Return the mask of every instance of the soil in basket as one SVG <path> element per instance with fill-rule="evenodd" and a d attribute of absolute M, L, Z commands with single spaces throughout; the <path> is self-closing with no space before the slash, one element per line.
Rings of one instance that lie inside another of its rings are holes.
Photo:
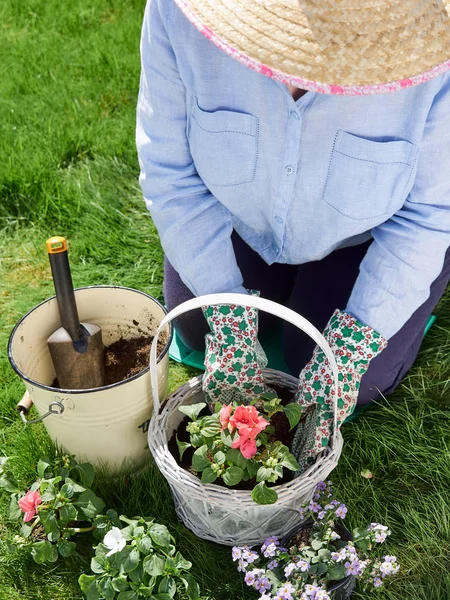
<path fill-rule="evenodd" d="M 121 338 L 109 346 L 105 348 L 104 356 L 105 376 L 105 386 L 125 380 L 139 373 L 147 367 L 149 363 L 150 348 L 153 340 L 153 336 L 142 336 L 128 339 Z M 157 350 L 159 355 L 164 349 L 164 343 L 159 341 L 158 342 Z M 57 379 L 52 382 L 52 387 L 59 388 L 59 383 Z"/>
<path fill-rule="evenodd" d="M 185 417 L 171 438 L 168 444 L 169 450 L 174 457 L 177 463 L 183 468 L 191 472 L 200 478 L 202 476 L 191 469 L 192 458 L 195 448 L 189 448 L 184 452 L 182 460 L 179 459 L 179 452 L 176 438 L 177 436 L 179 441 L 188 442 L 191 440 L 186 428 L 190 421 L 189 417 Z M 290 449 L 294 432 L 289 430 L 289 421 L 284 413 L 276 413 L 271 420 L 271 422 L 275 429 L 275 433 L 274 438 L 280 441 Z M 268 487 L 281 485 L 290 481 L 293 479 L 293 472 L 284 468 L 284 477 L 279 479 L 274 483 L 267 483 Z M 292 394 L 280 389 L 273 389 L 283 401 L 284 405 L 294 400 Z M 233 489 L 250 490 L 256 485 L 256 478 L 245 482 L 244 481 L 233 487 Z M 227 488 L 221 479 L 217 479 L 214 483 Z M 206 406 L 200 414 L 202 416 L 209 414 L 209 410 Z"/>

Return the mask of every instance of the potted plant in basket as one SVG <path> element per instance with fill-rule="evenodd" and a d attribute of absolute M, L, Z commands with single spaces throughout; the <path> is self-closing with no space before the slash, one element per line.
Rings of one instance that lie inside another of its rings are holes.
<path fill-rule="evenodd" d="M 230 488 L 241 484 L 252 487 L 252 499 L 259 504 L 274 504 L 278 498 L 277 492 L 269 486 L 286 476 L 285 469 L 294 473 L 300 467 L 284 441 L 290 443 L 290 432 L 297 424 L 301 415 L 301 408 L 295 401 L 284 406 L 275 393 L 267 393 L 254 400 L 248 405 L 240 405 L 233 403 L 226 405 L 216 402 L 214 413 L 200 416 L 207 406 L 205 402 L 180 406 L 179 410 L 191 420 L 186 426 L 189 442 L 176 439 L 181 460 L 189 448 L 192 455 L 192 464 L 189 470 L 200 476 L 202 484 L 221 482 Z"/>
<path fill-rule="evenodd" d="M 312 500 L 300 509 L 302 522 L 289 532 L 280 540 L 276 537 L 268 538 L 258 552 L 248 546 L 234 546 L 232 552 L 233 560 L 237 562 L 239 571 L 245 573 L 245 583 L 261 593 L 260 600 L 343 600 L 351 596 L 357 578 L 365 590 L 369 584 L 377 588 L 381 587 L 387 577 L 396 574 L 400 567 L 395 556 L 380 556 L 376 546 L 382 543 L 391 532 L 386 526 L 374 522 L 365 528 L 355 528 L 352 535 L 342 524 L 347 512 L 346 506 L 333 497 L 331 483 L 320 482 L 317 487 Z"/>

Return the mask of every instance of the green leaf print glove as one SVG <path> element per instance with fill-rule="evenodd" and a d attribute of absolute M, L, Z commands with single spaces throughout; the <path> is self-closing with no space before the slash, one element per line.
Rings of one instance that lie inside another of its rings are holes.
<path fill-rule="evenodd" d="M 233 304 L 203 307 L 203 311 L 212 333 L 206 335 L 205 372 L 202 385 L 205 397 L 211 408 L 217 400 L 223 404 L 228 404 L 234 401 L 246 404 L 267 390 L 262 378 L 261 369 L 267 365 L 267 359 L 264 352 L 257 339 L 258 327 L 258 313 L 256 309 Z"/>
<path fill-rule="evenodd" d="M 338 414 L 338 427 L 352 413 L 356 405 L 361 378 L 368 369 L 370 361 L 387 346 L 387 341 L 381 335 L 352 316 L 336 309 L 323 334 L 335 356 L 339 372 L 339 380 L 337 404 Z M 292 452 L 301 466 L 301 472 L 313 463 L 315 458 L 328 444 L 333 428 L 333 404 L 334 396 L 332 372 L 323 351 L 317 346 L 311 360 L 300 373 L 296 399 L 303 408 L 306 418 L 299 423 L 292 445 Z"/>

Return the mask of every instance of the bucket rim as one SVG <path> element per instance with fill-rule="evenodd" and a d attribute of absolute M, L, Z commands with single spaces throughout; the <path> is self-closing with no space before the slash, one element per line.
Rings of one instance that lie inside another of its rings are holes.
<path fill-rule="evenodd" d="M 44 390 L 54 392 L 54 391 L 63 392 L 67 394 L 82 394 L 100 392 L 126 384 L 148 374 L 150 370 L 149 366 L 130 378 L 101 387 L 84 389 L 85 390 L 75 389 L 55 388 L 36 381 L 24 374 L 18 366 L 14 359 L 12 352 L 12 345 L 15 334 L 18 328 L 28 316 L 43 305 L 55 299 L 57 295 L 53 295 L 36 305 L 20 318 L 15 325 L 9 337 L 7 349 L 9 362 L 17 375 L 24 381 Z M 120 289 L 138 293 L 152 300 L 162 309 L 164 314 L 168 313 L 167 308 L 154 297 L 146 293 L 131 287 L 114 285 L 97 285 L 93 286 L 86 286 L 74 288 L 74 291 L 92 289 Z M 174 328 L 170 322 L 168 338 L 163 350 L 157 360 L 158 364 L 163 359 L 168 352 L 174 333 Z"/>

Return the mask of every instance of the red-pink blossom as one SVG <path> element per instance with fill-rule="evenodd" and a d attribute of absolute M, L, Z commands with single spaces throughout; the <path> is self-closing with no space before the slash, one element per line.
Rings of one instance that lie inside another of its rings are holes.
<path fill-rule="evenodd" d="M 28 491 L 26 495 L 20 499 L 19 498 L 18 504 L 21 510 L 25 513 L 24 518 L 24 522 L 30 521 L 37 513 L 37 506 L 42 503 L 42 499 L 38 491 Z"/>
<path fill-rule="evenodd" d="M 253 435 L 253 430 L 249 428 L 242 427 L 238 432 L 238 437 L 234 440 L 232 444 L 232 448 L 239 448 L 244 458 L 249 459 L 256 455 L 257 450 L 255 437 Z"/>
<path fill-rule="evenodd" d="M 219 412 L 219 417 L 222 428 L 222 430 L 226 429 L 229 424 L 229 421 L 231 413 L 233 409 L 232 405 L 230 404 L 228 405 L 224 405 L 220 411 Z"/>
<path fill-rule="evenodd" d="M 255 437 L 269 425 L 269 422 L 259 415 L 255 407 L 253 406 L 238 406 L 229 421 L 232 428 L 231 431 L 235 428 L 239 429 L 244 428 L 249 428 L 253 430 L 253 437 Z"/>

